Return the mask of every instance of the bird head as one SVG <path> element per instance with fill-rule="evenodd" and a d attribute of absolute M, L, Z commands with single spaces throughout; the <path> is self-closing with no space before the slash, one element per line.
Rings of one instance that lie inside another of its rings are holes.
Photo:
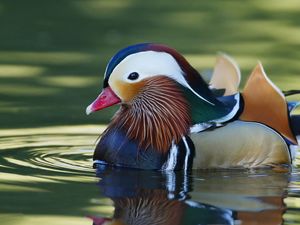
<path fill-rule="evenodd" d="M 186 89 L 203 101 L 211 105 L 215 105 L 217 103 L 215 98 L 208 88 L 206 84 L 196 70 L 188 63 L 186 59 L 175 50 L 167 46 L 159 44 L 144 43 L 127 47 L 119 51 L 109 62 L 106 68 L 105 72 L 102 92 L 94 102 L 87 107 L 86 112 L 88 114 L 119 103 L 126 104 L 132 103 L 136 96 L 141 93 L 141 89 L 145 86 L 146 81 L 160 77 L 172 80 L 178 84 L 184 89 Z"/>
<path fill-rule="evenodd" d="M 167 149 L 172 141 L 179 142 L 180 138 L 187 133 L 192 123 L 208 121 L 222 116 L 224 113 L 220 107 L 220 103 L 214 96 L 200 75 L 188 62 L 184 57 L 175 50 L 164 45 L 147 43 L 130 46 L 118 52 L 110 61 L 107 66 L 105 73 L 102 92 L 93 103 L 88 106 L 86 110 L 87 114 L 117 104 L 121 104 L 121 109 L 117 114 L 117 119 L 112 121 L 113 126 L 125 127 L 130 138 L 136 139 L 149 139 L 152 144 L 140 144 L 143 146 L 153 145 L 157 148 Z"/>

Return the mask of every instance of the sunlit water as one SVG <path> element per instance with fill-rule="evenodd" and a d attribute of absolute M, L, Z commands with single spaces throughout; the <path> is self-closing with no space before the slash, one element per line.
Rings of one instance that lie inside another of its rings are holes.
<path fill-rule="evenodd" d="M 290 171 L 284 168 L 260 170 L 194 171 L 190 173 L 178 172 L 172 172 L 164 173 L 160 172 L 99 168 L 97 172 L 92 167 L 92 157 L 94 143 L 104 127 L 94 126 L 72 126 L 61 127 L 9 130 L 0 130 L 0 147 L 1 151 L 0 166 L 0 225 L 22 225 L 49 224 L 53 225 L 78 224 L 113 224 L 117 225 L 152 224 L 185 224 L 189 225 L 203 224 L 300 224 L 300 170 L 295 168 Z"/>

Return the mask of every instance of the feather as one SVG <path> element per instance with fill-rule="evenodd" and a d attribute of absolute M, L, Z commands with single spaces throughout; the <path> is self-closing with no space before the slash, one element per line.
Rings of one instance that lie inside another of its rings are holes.
<path fill-rule="evenodd" d="M 238 93 L 238 88 L 240 83 L 241 77 L 239 68 L 236 62 L 231 58 L 225 54 L 220 54 L 217 59 L 214 69 L 212 77 L 210 81 L 210 87 L 213 89 L 220 90 L 224 91 L 223 95 L 226 96 L 233 95 L 237 93 Z"/>
<path fill-rule="evenodd" d="M 271 127 L 277 131 L 296 145 L 297 141 L 290 127 L 288 108 L 285 98 L 280 89 L 273 84 L 269 79 L 264 71 L 262 64 L 258 63 L 248 79 L 243 92 L 244 105 L 244 109 L 240 117 L 241 120 L 246 121 L 253 121 L 262 123 L 267 125 Z"/>
<path fill-rule="evenodd" d="M 146 149 L 151 146 L 165 154 L 169 149 L 173 140 L 178 143 L 183 135 L 187 134 L 191 125 L 191 121 L 189 105 L 185 99 L 183 94 L 177 83 L 173 80 L 164 76 L 157 76 L 144 80 L 144 85 L 139 94 L 127 105 L 122 105 L 120 109 L 113 118 L 104 135 L 111 129 L 121 129 L 125 131 L 128 138 L 137 141 L 140 147 Z"/>

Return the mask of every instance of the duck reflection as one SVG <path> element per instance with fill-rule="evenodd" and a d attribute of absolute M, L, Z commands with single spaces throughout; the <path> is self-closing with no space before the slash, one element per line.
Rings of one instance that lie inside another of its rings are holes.
<path fill-rule="evenodd" d="M 115 168 L 106 168 L 104 167 L 97 170 L 98 177 L 101 178 L 98 184 L 102 195 L 108 197 L 113 201 L 114 207 L 114 213 L 112 218 L 105 218 L 97 216 L 91 217 L 94 225 L 151 225 L 155 224 L 174 225 L 185 224 L 189 225 L 198 224 L 251 224 L 255 221 L 259 224 L 281 224 L 284 210 L 283 200 L 288 181 L 288 175 L 284 173 L 278 173 L 270 172 L 269 174 L 256 172 L 252 173 L 248 171 L 236 171 L 224 172 L 220 171 L 200 172 L 195 172 L 187 173 L 182 171 L 174 172 L 166 172 L 127 170 Z"/>

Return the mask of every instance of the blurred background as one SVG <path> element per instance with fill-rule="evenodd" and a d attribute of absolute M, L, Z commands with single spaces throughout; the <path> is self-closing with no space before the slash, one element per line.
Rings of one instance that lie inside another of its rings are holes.
<path fill-rule="evenodd" d="M 108 61 L 117 51 L 126 46 L 142 42 L 153 42 L 162 43 L 175 48 L 184 55 L 193 66 L 201 72 L 213 69 L 217 52 L 224 52 L 235 58 L 241 68 L 243 77 L 241 88 L 257 61 L 261 60 L 269 77 L 283 90 L 300 89 L 300 5 L 298 0 L 246 0 L 242 1 L 232 0 L 197 1 L 193 0 L 153 0 L 149 1 L 129 0 L 0 0 L 0 171 L 0 200 L 1 224 L 9 225 L 62 224 L 92 224 L 87 215 L 112 216 L 114 207 L 105 196 L 100 195 L 92 168 L 92 155 L 95 141 L 104 128 L 101 124 L 106 124 L 117 108 L 109 108 L 86 117 L 85 109 L 101 91 L 103 74 Z M 299 220 L 299 171 L 290 179 L 287 197 L 283 200 L 287 207 L 284 218 L 289 221 L 285 224 L 296 224 Z M 286 192 L 273 178 L 265 192 L 269 194 L 276 189 Z M 234 194 L 244 189 L 239 180 L 240 174 L 237 180 L 231 179 Z M 252 189 L 251 194 L 256 194 L 256 189 Z M 300 99 L 299 95 L 294 97 Z"/>
<path fill-rule="evenodd" d="M 216 53 L 220 51 L 231 55 L 240 65 L 244 81 L 256 64 L 257 60 L 261 60 L 268 75 L 282 89 L 300 89 L 300 18 L 300 6 L 298 0 L 276 0 L 262 1 L 256 0 L 234 1 L 225 1 L 163 0 L 142 1 L 136 0 L 58 0 L 49 1 L 33 0 L 0 0 L 0 128 L 13 128 L 40 127 L 54 125 L 106 124 L 116 108 L 103 110 L 88 117 L 85 114 L 85 107 L 100 93 L 102 86 L 102 79 L 106 64 L 118 50 L 128 45 L 141 42 L 153 42 L 164 43 L 177 49 L 200 71 L 212 68 L 215 62 Z"/>

